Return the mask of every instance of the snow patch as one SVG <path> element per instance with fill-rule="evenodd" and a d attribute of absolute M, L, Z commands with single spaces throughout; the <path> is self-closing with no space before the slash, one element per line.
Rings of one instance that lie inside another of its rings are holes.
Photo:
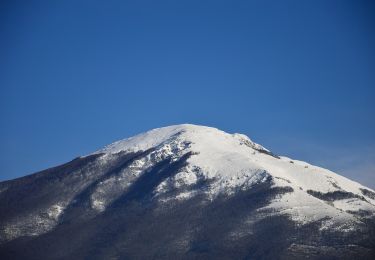
<path fill-rule="evenodd" d="M 27 215 L 14 219 L 8 223 L 4 223 L 4 228 L 0 232 L 0 240 L 5 241 L 12 240 L 19 237 L 24 236 L 37 236 L 48 232 L 54 228 L 57 224 L 59 219 L 65 207 L 63 203 L 53 205 L 49 208 L 43 211 L 36 213 L 31 213 Z"/>

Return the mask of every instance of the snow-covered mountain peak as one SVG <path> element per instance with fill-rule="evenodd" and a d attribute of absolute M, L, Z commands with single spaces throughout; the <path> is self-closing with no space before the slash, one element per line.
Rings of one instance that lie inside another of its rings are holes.
<path fill-rule="evenodd" d="M 198 144 L 203 141 L 205 145 L 209 145 L 209 141 L 213 143 L 218 142 L 222 145 L 230 146 L 237 145 L 245 145 L 257 150 L 269 151 L 260 145 L 253 142 L 250 138 L 243 134 L 229 134 L 216 128 L 190 124 L 179 124 L 181 125 L 176 125 L 158 128 L 113 143 L 94 153 L 101 153 L 112 154 L 124 151 L 132 151 L 130 152 L 144 151 L 167 143 L 177 139 L 181 142 L 188 142 Z"/>
<path fill-rule="evenodd" d="M 57 249 L 62 245 L 69 244 L 55 258 L 61 258 L 65 253 L 84 241 L 89 249 L 83 252 L 94 252 L 99 247 L 91 241 L 98 241 L 97 234 L 104 236 L 104 245 L 115 245 L 115 251 L 120 248 L 137 248 L 148 237 L 152 237 L 158 254 L 167 241 L 168 248 L 176 247 L 190 254 L 201 243 L 204 249 L 207 243 L 200 239 L 212 236 L 213 242 L 223 238 L 223 247 L 232 241 L 233 255 L 227 259 L 248 257 L 249 243 L 265 235 L 260 241 L 274 241 L 274 231 L 280 230 L 276 247 L 271 245 L 266 251 L 272 251 L 288 239 L 292 239 L 283 250 L 291 253 L 286 258 L 296 259 L 295 250 L 300 250 L 302 256 L 306 255 L 306 250 L 312 250 L 314 256 L 320 250 L 327 253 L 333 237 L 337 237 L 333 256 L 347 256 L 346 248 L 358 250 L 351 255 L 370 255 L 362 249 L 374 247 L 365 240 L 372 241 L 375 228 L 375 191 L 328 170 L 300 161 L 276 155 L 243 134 L 230 134 L 211 127 L 184 124 L 155 129 L 111 144 L 92 154 L 77 158 L 63 165 L 15 180 L 0 183 L 0 240 L 0 254 L 2 244 L 14 243 L 21 253 L 26 248 L 40 248 L 54 238 Z M 37 259 L 52 258 L 45 255 L 54 255 L 56 250 L 46 253 L 42 249 Z M 69 235 L 73 236 L 62 243 L 60 238 Z M 240 248 L 247 249 L 238 257 L 237 252 Z M 32 239 L 17 239 L 36 236 L 35 245 Z M 346 250 L 335 252 L 344 245 Z M 31 241 L 30 246 L 25 246 L 25 241 Z M 149 254 L 144 256 L 135 258 L 150 258 Z M 111 252 L 105 259 L 114 257 Z M 122 247 L 133 240 L 132 245 Z M 257 242 L 252 248 L 260 248 Z M 77 237 L 72 230 L 78 230 Z"/>
<path fill-rule="evenodd" d="M 188 124 L 182 124 L 155 129 L 114 143 L 95 153 L 104 154 L 105 158 L 120 152 L 138 152 L 152 150 L 149 155 L 136 160 L 135 165 L 141 165 L 140 174 L 164 159 L 169 158 L 175 161 L 180 159 L 185 155 L 190 154 L 186 165 L 174 176 L 167 178 L 157 186 L 154 192 L 156 198 L 173 199 L 187 199 L 202 193 L 213 199 L 221 194 L 233 194 L 240 190 L 246 190 L 260 183 L 272 182 L 273 187 L 287 187 L 294 191 L 288 195 L 275 200 L 275 207 L 290 207 L 298 212 L 303 211 L 302 205 L 309 205 L 313 207 L 319 206 L 325 209 L 320 211 L 321 215 L 308 209 L 305 214 L 313 218 L 327 215 L 335 215 L 344 218 L 351 217 L 347 213 L 343 213 L 342 209 L 351 207 L 353 203 L 364 210 L 374 212 L 375 196 L 363 197 L 368 194 L 373 192 L 365 187 L 344 177 L 327 170 L 302 161 L 293 160 L 289 158 L 276 156 L 264 147 L 254 142 L 244 134 L 230 134 L 215 128 Z M 341 197 L 340 202 L 334 207 L 330 206 L 319 197 Z M 192 188 L 196 183 L 208 180 L 210 184 L 201 189 Z M 175 197 L 166 197 L 172 190 L 177 192 Z"/>

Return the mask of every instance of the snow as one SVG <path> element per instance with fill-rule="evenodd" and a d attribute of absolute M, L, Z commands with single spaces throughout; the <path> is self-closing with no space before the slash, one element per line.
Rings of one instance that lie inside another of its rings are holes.
<path fill-rule="evenodd" d="M 11 240 L 21 236 L 35 236 L 46 233 L 53 229 L 57 225 L 59 218 L 63 212 L 64 208 L 64 202 L 59 204 L 55 204 L 48 208 L 38 212 L 24 216 L 19 217 L 12 220 L 4 225 L 4 230 L 0 231 L 0 240 Z"/>
<path fill-rule="evenodd" d="M 186 154 L 191 153 L 186 165 L 180 169 L 176 174 L 163 180 L 153 191 L 154 199 L 161 203 L 167 203 L 171 201 L 184 201 L 198 195 L 206 195 L 207 202 L 212 201 L 220 195 L 231 196 L 241 190 L 248 190 L 259 184 L 272 181 L 273 187 L 285 188 L 289 191 L 272 199 L 269 204 L 259 210 L 256 216 L 287 215 L 298 224 L 304 224 L 318 220 L 322 221 L 321 230 L 335 228 L 343 231 L 352 229 L 359 221 L 358 215 L 375 216 L 375 199 L 367 196 L 360 189 L 372 190 L 333 172 L 310 164 L 305 162 L 281 156 L 272 156 L 271 152 L 242 134 L 230 134 L 211 127 L 183 124 L 156 129 L 113 143 L 94 153 L 103 155 L 98 158 L 98 165 L 104 169 L 110 169 L 105 165 L 110 165 L 118 152 L 137 152 L 151 150 L 147 154 L 140 156 L 129 165 L 118 172 L 100 180 L 94 187 L 90 196 L 90 206 L 100 215 L 109 205 L 125 193 L 138 178 L 153 169 L 155 165 L 167 159 L 177 160 Z M 42 234 L 49 231 L 55 227 L 68 204 L 70 200 L 54 202 L 49 206 L 3 224 L 5 229 L 0 230 L 0 239 L 11 240 L 23 235 L 32 236 Z M 311 195 L 311 191 L 325 193 L 338 191 L 354 194 L 353 198 L 338 199 L 331 201 L 325 201 Z M 258 220 L 249 218 L 248 222 L 252 223 Z"/>
<path fill-rule="evenodd" d="M 59 217 L 63 211 L 64 210 L 64 206 L 56 204 L 55 205 L 51 205 L 53 206 L 49 208 L 47 212 L 48 216 L 56 221 L 57 221 Z"/>
<path fill-rule="evenodd" d="M 360 210 L 368 212 L 371 216 L 375 215 L 375 209 L 374 205 L 373 205 L 368 202 L 361 200 L 357 198 L 350 198 L 352 199 L 348 199 L 338 200 L 333 202 L 335 208 L 337 208 L 343 211 L 349 212 L 352 211 L 360 211 Z"/>
<path fill-rule="evenodd" d="M 215 128 L 188 124 L 183 124 L 155 129 L 114 143 L 96 152 L 108 155 L 117 153 L 121 151 L 130 152 L 144 151 L 152 148 L 156 149 L 153 153 L 154 157 L 139 163 L 139 175 L 146 171 L 154 163 L 168 157 L 176 159 L 189 152 L 193 152 L 193 156 L 188 159 L 188 166 L 176 175 L 165 180 L 154 191 L 155 197 L 159 197 L 172 189 L 191 186 L 200 179 L 215 180 L 204 190 L 197 190 L 188 192 L 182 189 L 180 193 L 174 199 L 181 200 L 188 199 L 199 193 L 205 193 L 211 200 L 220 194 L 232 195 L 237 189 L 250 189 L 253 185 L 264 182 L 271 176 L 275 186 L 283 187 L 288 186 L 293 188 L 294 192 L 285 194 L 280 198 L 274 200 L 269 206 L 281 212 L 289 214 L 292 218 L 298 218 L 301 222 L 321 219 L 327 216 L 333 217 L 341 221 L 354 220 L 354 216 L 344 211 L 348 208 L 359 210 L 374 209 L 375 200 L 366 197 L 367 203 L 361 203 L 337 202 L 333 204 L 329 204 L 308 194 L 308 189 L 324 193 L 342 190 L 362 196 L 361 188 L 367 188 L 333 172 L 310 164 L 305 162 L 283 157 L 278 158 L 265 153 L 270 151 L 260 145 L 255 143 L 244 134 L 230 134 Z"/>
<path fill-rule="evenodd" d="M 333 206 L 328 203 L 311 196 L 308 194 L 300 190 L 294 190 L 294 192 L 284 194 L 281 198 L 277 198 L 272 201 L 269 205 L 263 208 L 263 210 L 271 209 L 275 211 L 274 214 L 279 215 L 286 214 L 290 216 L 292 220 L 293 220 L 300 224 L 305 224 L 309 222 L 321 220 L 328 216 L 332 218 L 333 223 L 337 224 L 340 223 L 345 223 L 349 221 L 353 223 L 357 221 L 356 217 L 351 214 L 345 212 Z"/>

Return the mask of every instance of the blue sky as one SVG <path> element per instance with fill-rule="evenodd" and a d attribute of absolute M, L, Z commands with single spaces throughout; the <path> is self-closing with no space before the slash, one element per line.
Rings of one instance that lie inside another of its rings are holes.
<path fill-rule="evenodd" d="M 68 161 L 79 155 L 84 155 L 114 141 L 157 127 L 188 122 L 216 127 L 229 132 L 241 132 L 276 153 L 303 160 L 331 169 L 375 189 L 375 6 L 373 1 L 318 0 L 312 1 L 99 1 L 25 1 L 8 0 L 0 3 L 0 113 L 1 117 L 0 138 L 0 179 L 5 180 L 21 176 Z"/>

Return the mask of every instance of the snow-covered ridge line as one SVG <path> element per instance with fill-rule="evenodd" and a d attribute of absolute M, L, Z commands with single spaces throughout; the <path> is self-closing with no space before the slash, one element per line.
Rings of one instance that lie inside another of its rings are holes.
<path fill-rule="evenodd" d="M 247 169 L 261 169 L 266 171 L 277 177 L 289 180 L 293 184 L 303 187 L 321 192 L 328 192 L 343 189 L 348 189 L 356 194 L 362 194 L 361 188 L 367 188 L 342 176 L 320 167 L 314 166 L 306 162 L 295 160 L 285 157 L 280 157 L 274 156 L 269 150 L 254 142 L 244 134 L 229 134 L 216 128 L 189 124 L 180 124 L 161 128 L 157 128 L 135 136 L 115 142 L 94 153 L 98 153 L 113 154 L 121 151 L 132 152 L 144 151 L 153 148 L 161 149 L 165 146 L 169 146 L 174 142 L 177 148 L 179 143 L 190 143 L 192 144 L 186 152 L 190 151 L 201 154 L 190 159 L 190 163 L 203 169 L 209 176 L 216 175 L 220 176 L 225 175 L 236 176 L 239 172 L 243 172 Z"/>
<path fill-rule="evenodd" d="M 111 153 L 109 154 L 117 153 L 121 151 L 125 151 L 134 152 L 147 150 L 154 147 L 158 146 L 163 143 L 167 141 L 172 137 L 176 135 L 183 135 L 184 138 L 189 139 L 194 139 L 194 136 L 203 134 L 208 133 L 219 135 L 225 135 L 230 136 L 249 146 L 251 146 L 255 149 L 270 152 L 269 150 L 251 140 L 246 135 L 237 133 L 229 134 L 225 132 L 213 127 L 201 126 L 190 124 L 181 124 L 179 125 L 175 125 L 153 129 L 143 133 L 127 138 L 117 141 L 93 153 L 95 154 L 102 153 Z"/>
<path fill-rule="evenodd" d="M 375 214 L 375 196 L 371 195 L 373 191 L 355 182 L 328 170 L 310 164 L 305 162 L 277 156 L 262 146 L 254 142 L 244 134 L 229 134 L 216 128 L 186 124 L 182 124 L 155 129 L 111 144 L 95 153 L 105 153 L 108 157 L 121 151 L 134 152 L 144 151 L 152 148 L 155 154 L 164 158 L 169 156 L 176 159 L 189 152 L 195 154 L 188 159 L 188 165 L 175 176 L 170 177 L 160 184 L 154 192 L 155 198 L 162 200 L 172 190 L 181 190 L 174 198 L 168 197 L 166 201 L 171 199 L 186 200 L 202 192 L 212 199 L 221 194 L 225 194 L 229 196 L 239 190 L 251 189 L 254 185 L 267 182 L 271 179 L 274 187 L 289 187 L 293 192 L 278 198 L 269 205 L 270 208 L 280 209 L 297 218 L 302 214 L 306 216 L 308 221 L 323 218 L 328 215 L 344 221 L 349 220 L 354 222 L 355 218 L 352 214 L 341 211 L 351 208 L 368 211 L 370 215 Z M 189 191 L 189 187 L 193 187 L 195 183 L 202 180 L 210 180 L 211 184 L 203 191 L 193 189 Z M 337 196 L 333 203 L 321 198 Z M 316 210 L 309 210 L 310 206 Z"/>

